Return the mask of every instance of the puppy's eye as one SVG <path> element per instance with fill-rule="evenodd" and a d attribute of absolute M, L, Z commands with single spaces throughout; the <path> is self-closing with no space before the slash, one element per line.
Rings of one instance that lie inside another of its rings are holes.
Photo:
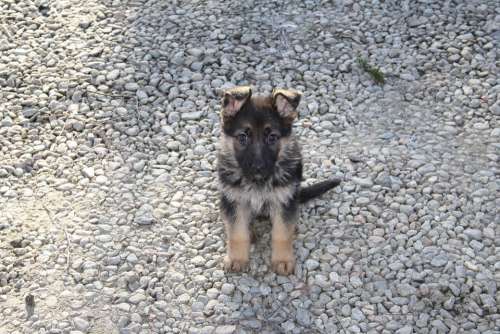
<path fill-rule="evenodd" d="M 238 135 L 238 140 L 240 144 L 240 145 L 244 146 L 247 145 L 248 139 L 248 135 L 244 133 L 242 133 Z"/>
<path fill-rule="evenodd" d="M 279 139 L 278 135 L 274 134 L 270 134 L 270 136 L 269 134 L 267 138 L 267 142 L 270 146 L 271 145 L 275 144 L 278 140 Z"/>

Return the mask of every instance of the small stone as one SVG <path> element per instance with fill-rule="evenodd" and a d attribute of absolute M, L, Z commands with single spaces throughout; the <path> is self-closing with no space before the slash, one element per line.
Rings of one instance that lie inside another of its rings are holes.
<path fill-rule="evenodd" d="M 350 161 L 354 163 L 358 163 L 362 161 L 363 161 L 363 159 L 362 155 L 354 153 L 350 153 L 352 154 L 348 154 L 350 155 L 348 156 Z"/>
<path fill-rule="evenodd" d="M 125 312 L 129 312 L 131 307 L 130 304 L 126 303 L 119 303 L 117 306 L 118 309 Z"/>
<path fill-rule="evenodd" d="M 205 306 L 202 302 L 194 302 L 191 306 L 191 310 L 194 312 L 202 312 Z"/>
<path fill-rule="evenodd" d="M 12 126 L 13 122 L 11 117 L 7 116 L 5 116 L 1 121 L 0 125 L 5 127 L 9 127 Z"/>
<path fill-rule="evenodd" d="M 452 310 L 454 306 L 455 302 L 455 298 L 456 297 L 452 296 L 450 298 L 443 303 L 443 307 L 447 310 Z"/>
<path fill-rule="evenodd" d="M 203 112 L 201 111 L 194 111 L 192 112 L 185 112 L 181 114 L 181 118 L 185 120 L 199 120 L 202 116 Z"/>
<path fill-rule="evenodd" d="M 434 165 L 430 164 L 425 164 L 417 169 L 417 170 L 419 173 L 424 175 L 428 173 L 434 172 L 436 169 Z"/>
<path fill-rule="evenodd" d="M 310 326 L 311 322 L 311 315 L 309 311 L 305 309 L 301 308 L 298 308 L 296 314 L 296 318 L 298 323 L 303 326 Z"/>
<path fill-rule="evenodd" d="M 93 167 L 85 167 L 82 169 L 82 173 L 85 177 L 89 178 L 93 178 L 95 176 L 95 172 Z"/>
<path fill-rule="evenodd" d="M 374 216 L 379 217 L 382 212 L 382 209 L 379 207 L 373 204 L 369 204 L 371 205 L 367 205 L 367 208 Z"/>
<path fill-rule="evenodd" d="M 76 329 L 86 333 L 90 326 L 90 323 L 86 320 L 80 317 L 77 317 L 73 319 L 74 325 Z"/>
<path fill-rule="evenodd" d="M 369 245 L 372 247 L 382 243 L 386 241 L 385 240 L 383 237 L 374 235 L 368 238 Z"/>
<path fill-rule="evenodd" d="M 478 271 L 479 269 L 479 267 L 475 264 L 469 261 L 465 261 L 464 264 L 465 267 L 470 270 L 474 271 Z"/>
<path fill-rule="evenodd" d="M 365 187 L 369 187 L 373 186 L 373 181 L 369 178 L 365 178 L 353 177 L 353 182 L 360 186 Z"/>
<path fill-rule="evenodd" d="M 400 296 L 405 297 L 411 296 L 416 294 L 417 290 L 416 288 L 408 284 L 400 284 L 397 286 L 397 290 Z"/>
<path fill-rule="evenodd" d="M 134 127 L 128 128 L 125 132 L 126 134 L 130 136 L 137 136 L 139 132 L 139 128 L 136 126 L 132 126 Z"/>
<path fill-rule="evenodd" d="M 118 79 L 118 78 L 120 75 L 120 70 L 116 69 L 115 69 L 113 70 L 112 70 L 107 74 L 106 79 L 109 80 L 114 80 Z"/>
<path fill-rule="evenodd" d="M 81 19 L 79 23 L 79 27 L 83 29 L 86 29 L 90 27 L 91 23 L 91 21 L 89 19 L 85 18 L 86 19 Z"/>
<path fill-rule="evenodd" d="M 129 82 L 131 83 L 126 83 L 124 86 L 125 89 L 129 91 L 137 91 L 139 89 L 139 85 L 138 84 L 134 82 Z"/>
<path fill-rule="evenodd" d="M 142 293 L 135 293 L 129 298 L 129 302 L 132 304 L 137 304 L 141 302 L 146 300 L 146 296 Z"/>
<path fill-rule="evenodd" d="M 360 277 L 358 276 L 352 276 L 350 279 L 350 281 L 351 285 L 355 288 L 361 288 L 363 285 L 363 283 Z"/>
<path fill-rule="evenodd" d="M 188 53 L 193 56 L 198 58 L 199 57 L 204 54 L 204 50 L 199 48 L 191 48 L 187 50 Z"/>
<path fill-rule="evenodd" d="M 71 140 L 70 140 L 66 142 L 66 144 L 68 148 L 69 149 L 71 150 L 76 148 L 78 145 L 75 141 Z"/>
<path fill-rule="evenodd" d="M 226 283 L 224 283 L 221 288 L 221 293 L 225 294 L 226 295 L 232 295 L 235 289 L 235 288 L 234 284 Z"/>
<path fill-rule="evenodd" d="M 218 304 L 218 301 L 216 300 L 210 300 L 206 305 L 204 310 L 203 312 L 206 316 L 210 316 L 214 314 L 215 310 L 215 308 Z"/>
<path fill-rule="evenodd" d="M 192 263 L 196 266 L 201 267 L 199 266 L 204 266 L 206 262 L 205 258 L 201 256 L 197 256 L 192 259 L 191 258 L 191 263 Z"/>
<path fill-rule="evenodd" d="M 308 259 L 307 261 L 306 259 L 305 265 L 307 269 L 307 270 L 311 271 L 317 269 L 319 266 L 319 262 L 316 260 L 312 259 Z"/>
<path fill-rule="evenodd" d="M 351 307 L 348 305 L 346 304 L 342 306 L 341 311 L 342 315 L 346 316 L 346 317 L 351 315 Z"/>
<path fill-rule="evenodd" d="M 499 116 L 500 116 L 500 101 L 498 101 L 492 105 L 489 109 L 494 115 Z"/>
<path fill-rule="evenodd" d="M 448 333 L 449 329 L 444 323 L 442 320 L 438 319 L 431 322 L 432 327 L 436 328 L 439 332 L 446 333 Z"/>
<path fill-rule="evenodd" d="M 351 314 L 352 318 L 357 321 L 361 321 L 361 320 L 365 319 L 365 316 L 361 310 L 357 308 L 353 308 L 355 309 L 352 309 Z"/>
<path fill-rule="evenodd" d="M 218 326 L 215 330 L 214 334 L 232 334 L 236 332 L 236 326 L 234 325 L 225 325 L 221 326 Z"/>
<path fill-rule="evenodd" d="M 156 220 L 156 219 L 153 213 L 153 207 L 149 204 L 143 204 L 137 211 L 134 220 L 135 223 L 141 225 L 148 225 L 153 224 Z"/>
<path fill-rule="evenodd" d="M 38 111 L 34 108 L 27 108 L 23 110 L 23 116 L 26 118 L 30 118 L 38 113 Z"/>
<path fill-rule="evenodd" d="M 169 124 L 173 124 L 179 122 L 181 118 L 180 114 L 177 112 L 170 112 L 168 115 L 168 122 Z"/>
<path fill-rule="evenodd" d="M 485 130 L 489 128 L 489 126 L 488 122 L 478 122 L 473 125 L 474 128 L 480 130 Z"/>
<path fill-rule="evenodd" d="M 172 127 L 167 125 L 168 126 L 162 126 L 161 128 L 161 132 L 167 135 L 171 136 L 175 135 L 175 132 Z"/>
<path fill-rule="evenodd" d="M 396 334 L 412 334 L 413 332 L 413 327 L 409 325 L 405 325 L 405 326 L 401 328 L 396 331 Z"/>
<path fill-rule="evenodd" d="M 291 320 L 287 320 L 281 324 L 281 328 L 283 329 L 285 333 L 289 333 L 293 331 L 295 328 L 295 326 L 294 321 Z"/>
<path fill-rule="evenodd" d="M 254 39 L 254 35 L 252 34 L 243 34 L 240 39 L 240 40 L 242 44 L 247 44 L 253 40 Z"/>
<path fill-rule="evenodd" d="M 463 117 L 459 115 L 458 115 L 454 117 L 455 124 L 458 126 L 463 126 L 465 123 L 465 121 Z"/>
<path fill-rule="evenodd" d="M 366 197 L 360 197 L 356 199 L 356 205 L 360 206 L 364 206 L 370 203 L 370 199 Z"/>
<path fill-rule="evenodd" d="M 108 181 L 107 177 L 103 175 L 100 175 L 96 177 L 95 182 L 102 185 L 107 183 Z"/>
<path fill-rule="evenodd" d="M 477 229 L 466 229 L 465 231 L 464 229 L 464 234 L 471 239 L 477 240 L 481 240 L 482 236 L 482 234 L 481 230 Z"/>
<path fill-rule="evenodd" d="M 168 154 L 164 154 L 162 153 L 157 156 L 156 160 L 158 164 L 163 165 L 167 164 L 170 157 Z"/>
<path fill-rule="evenodd" d="M 128 262 L 134 264 L 138 262 L 138 258 L 136 254 L 132 253 L 128 255 L 126 259 Z"/>
<path fill-rule="evenodd" d="M 486 307 L 492 310 L 495 308 L 496 308 L 496 302 L 494 298 L 491 295 L 487 294 L 481 294 L 480 297 L 482 304 Z"/>
<path fill-rule="evenodd" d="M 135 162 L 133 165 L 133 169 L 138 172 L 144 171 L 142 170 L 144 169 L 146 162 L 143 160 L 142 160 Z"/>
<path fill-rule="evenodd" d="M 448 261 L 448 257 L 444 254 L 440 254 L 432 258 L 431 263 L 432 266 L 437 267 L 441 267 L 446 265 Z"/>
<path fill-rule="evenodd" d="M 190 295 L 187 293 L 183 293 L 185 294 L 181 294 L 177 299 L 178 302 L 183 304 L 187 304 L 191 299 Z"/>
<path fill-rule="evenodd" d="M 72 128 L 76 131 L 80 132 L 83 131 L 84 127 L 84 126 L 83 122 L 82 122 L 78 120 L 74 120 L 72 123 Z"/>
<path fill-rule="evenodd" d="M 190 66 L 191 70 L 197 72 L 201 71 L 203 67 L 203 63 L 201 62 L 193 62 Z M 200 76 L 193 75 L 191 79 L 194 81 L 201 81 L 199 80 L 203 78 L 198 77 Z"/>
<path fill-rule="evenodd" d="M 385 140 L 389 140 L 395 137 L 395 134 L 392 132 L 387 132 L 383 133 L 380 137 L 380 138 Z"/>
<path fill-rule="evenodd" d="M 145 90 L 140 89 L 136 91 L 136 95 L 139 100 L 146 100 L 148 97 L 148 95 Z"/>
<path fill-rule="evenodd" d="M 177 141 L 168 141 L 166 147 L 171 151 L 178 151 L 180 148 L 180 143 Z"/>
<path fill-rule="evenodd" d="M 490 227 L 486 228 L 483 231 L 485 237 L 491 239 L 495 239 L 495 230 L 492 228 L 488 228 Z"/>

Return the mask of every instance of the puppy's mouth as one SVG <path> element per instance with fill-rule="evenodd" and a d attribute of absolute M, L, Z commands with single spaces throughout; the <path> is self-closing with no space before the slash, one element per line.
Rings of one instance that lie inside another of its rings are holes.
<path fill-rule="evenodd" d="M 251 174 L 246 177 L 252 182 L 258 184 L 263 184 L 269 180 L 270 179 L 270 175 L 266 175 L 255 173 Z"/>
<path fill-rule="evenodd" d="M 268 177 L 265 176 L 260 174 L 255 174 L 253 177 L 254 180 L 258 181 L 262 180 L 266 180 Z"/>

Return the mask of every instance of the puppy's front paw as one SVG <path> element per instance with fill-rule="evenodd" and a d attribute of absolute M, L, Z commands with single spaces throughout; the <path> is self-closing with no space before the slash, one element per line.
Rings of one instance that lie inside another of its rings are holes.
<path fill-rule="evenodd" d="M 290 259 L 286 260 L 272 260 L 272 268 L 274 272 L 280 275 L 289 275 L 293 273 L 295 268 L 295 260 L 293 259 Z"/>
<path fill-rule="evenodd" d="M 295 268 L 295 259 L 292 252 L 275 252 L 271 258 L 271 264 L 273 271 L 279 275 L 288 275 L 292 274 Z"/>
<path fill-rule="evenodd" d="M 246 269 L 248 265 L 248 259 L 238 259 L 232 258 L 228 255 L 227 254 L 224 260 L 224 270 L 228 272 L 240 272 Z"/>

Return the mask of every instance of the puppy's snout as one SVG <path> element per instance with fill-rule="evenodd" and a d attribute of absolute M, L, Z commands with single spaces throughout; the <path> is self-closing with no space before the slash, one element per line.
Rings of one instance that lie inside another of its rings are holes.
<path fill-rule="evenodd" d="M 254 168 L 255 172 L 260 173 L 262 173 L 264 170 L 265 165 L 263 160 L 256 160 L 254 163 Z"/>

